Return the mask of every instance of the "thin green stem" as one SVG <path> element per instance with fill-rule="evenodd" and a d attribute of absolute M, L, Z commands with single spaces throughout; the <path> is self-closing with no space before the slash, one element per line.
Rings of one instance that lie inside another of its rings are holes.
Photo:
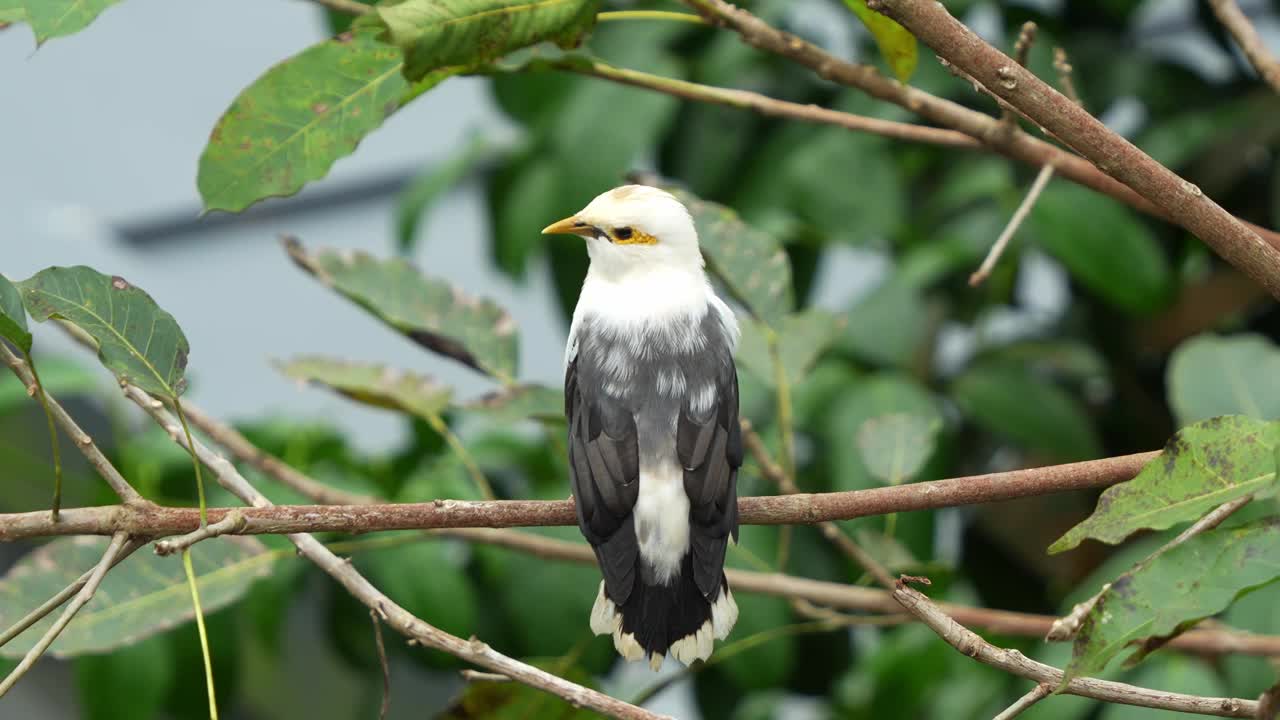
<path fill-rule="evenodd" d="M 437 413 L 426 417 L 429 425 L 444 438 L 467 470 L 481 495 L 485 500 L 494 500 L 496 497 L 491 486 L 480 467 L 458 437 Z"/>
<path fill-rule="evenodd" d="M 24 358 L 31 372 L 37 395 L 43 409 L 46 418 L 51 445 L 55 474 L 55 484 L 51 510 L 52 520 L 57 523 L 60 509 L 63 479 L 63 472 L 60 459 L 59 440 L 52 413 L 41 381 L 31 355 L 24 351 Z"/>
<path fill-rule="evenodd" d="M 180 422 L 184 431 L 189 453 L 192 460 L 197 485 L 200 521 L 201 526 L 207 525 L 207 504 L 202 475 L 201 464 L 196 454 L 192 435 L 180 402 L 176 394 L 171 399 Z"/>
<path fill-rule="evenodd" d="M 704 18 L 696 14 L 679 12 L 648 10 L 635 10 L 631 11 L 612 11 L 599 13 L 595 16 L 597 22 L 637 20 L 649 20 L 672 21 L 704 25 L 708 24 Z"/>
<path fill-rule="evenodd" d="M 182 554 L 184 568 L 191 594 L 200 641 L 205 672 L 209 705 L 210 720 L 218 720 L 214 682 L 207 631 L 199 597 L 196 579 L 191 560 L 189 547 Z"/>

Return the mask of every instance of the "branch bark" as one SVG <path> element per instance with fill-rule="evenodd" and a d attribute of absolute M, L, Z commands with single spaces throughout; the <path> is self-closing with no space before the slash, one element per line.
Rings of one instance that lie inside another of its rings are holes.
<path fill-rule="evenodd" d="M 1067 491 L 1106 487 L 1133 478 L 1146 463 L 1158 456 L 1158 451 L 1090 461 L 856 491 L 739 498 L 740 521 L 747 524 L 807 524 L 893 513 L 1000 501 Z M 577 524 L 572 500 L 544 501 L 523 500 L 469 501 L 443 499 L 420 503 L 394 503 L 345 506 L 301 505 L 261 505 L 241 511 L 245 522 L 238 534 L 279 534 L 332 531 L 355 533 L 389 530 L 477 527 L 567 526 Z M 146 505 L 63 509 L 56 524 L 43 512 L 0 514 L 0 541 L 59 535 L 109 534 L 122 530 L 132 534 L 154 537 L 190 533 L 200 525 L 197 509 Z M 208 508 L 209 523 L 220 522 L 230 510 L 226 508 Z M 168 414 L 158 400 L 138 400 L 147 404 L 150 412 Z"/>
<path fill-rule="evenodd" d="M 902 578 L 893 593 L 894 599 L 958 651 L 985 664 L 1018 676 L 1055 687 L 1062 686 L 1063 670 L 1029 659 L 1017 650 L 999 648 L 989 643 L 950 617 L 927 597 L 905 583 L 911 578 Z M 1222 717 L 1255 718 L 1259 702 L 1244 699 L 1203 697 L 1147 689 L 1122 683 L 1089 678 L 1075 678 L 1061 688 L 1061 692 L 1108 702 Z"/>
<path fill-rule="evenodd" d="M 1265 43 L 1249 19 L 1234 0 L 1209 0 L 1209 4 L 1219 20 L 1232 36 L 1262 79 L 1280 94 L 1280 60 L 1269 53 Z"/>
<path fill-rule="evenodd" d="M 977 140 L 992 151 L 1033 166 L 1054 165 L 1058 175 L 1125 203 L 1142 212 L 1179 223 L 1174 214 L 1098 168 L 1089 160 L 1020 131 L 1012 132 L 1010 126 L 999 119 L 885 77 L 873 67 L 847 62 L 792 34 L 777 29 L 747 11 L 721 0 L 683 0 L 714 24 L 727 27 L 738 33 L 749 45 L 790 59 L 809 68 L 825 79 L 861 90 L 876 98 L 901 106 L 939 125 L 959 131 Z M 1243 223 L 1267 241 L 1274 252 L 1273 265 L 1280 265 L 1280 233 L 1248 223 Z M 967 72 L 970 62 L 959 63 L 944 55 L 947 61 Z M 939 6 L 933 12 L 946 12 Z"/>
<path fill-rule="evenodd" d="M 1160 209 L 1164 216 L 1201 238 L 1222 257 L 1280 299 L 1280 252 L 1234 216 L 1226 212 L 1200 190 L 1115 133 L 1083 109 L 954 19 L 942 4 L 928 0 L 868 0 L 868 5 L 897 21 L 940 56 L 983 84 L 986 88 L 1086 158 L 1111 177 L 1129 187 Z"/>

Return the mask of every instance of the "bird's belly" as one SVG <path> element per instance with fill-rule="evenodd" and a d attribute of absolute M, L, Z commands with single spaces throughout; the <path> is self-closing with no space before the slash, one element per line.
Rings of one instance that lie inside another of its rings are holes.
<path fill-rule="evenodd" d="M 649 584 L 667 585 L 678 575 L 681 562 L 689 547 L 689 502 L 683 485 L 683 470 L 677 463 L 669 462 L 641 468 L 637 501 L 633 511 L 634 526 L 642 560 L 642 579 Z"/>

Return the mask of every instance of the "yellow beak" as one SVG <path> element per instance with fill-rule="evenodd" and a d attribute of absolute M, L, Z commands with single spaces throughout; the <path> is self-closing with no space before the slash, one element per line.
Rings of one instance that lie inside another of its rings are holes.
<path fill-rule="evenodd" d="M 584 237 L 593 237 L 596 233 L 595 228 L 581 221 L 576 216 L 572 216 L 559 221 L 548 226 L 542 230 L 542 234 L 569 234 L 578 235 Z"/>

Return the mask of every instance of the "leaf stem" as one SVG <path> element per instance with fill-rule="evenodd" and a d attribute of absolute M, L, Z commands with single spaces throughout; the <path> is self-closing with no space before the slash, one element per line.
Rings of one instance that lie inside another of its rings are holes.
<path fill-rule="evenodd" d="M 200 521 L 202 527 L 207 525 L 207 504 L 202 475 L 201 464 L 195 452 L 191 432 L 179 399 L 175 394 L 171 399 L 184 432 L 192 461 L 197 485 Z"/>
<path fill-rule="evenodd" d="M 53 417 L 43 386 L 32 358 L 29 352 L 23 351 L 24 358 L 31 373 L 37 395 L 45 415 L 49 432 L 55 473 L 55 484 L 51 510 L 51 517 L 54 522 L 58 521 L 60 509 L 63 479 L 63 473 L 60 458 L 59 441 Z"/>
<path fill-rule="evenodd" d="M 496 497 L 491 486 L 483 472 L 465 446 L 440 415 L 434 413 L 425 417 L 428 423 L 436 432 L 443 436 L 455 454 L 467 470 L 483 499 L 493 501 Z"/>
<path fill-rule="evenodd" d="M 703 25 L 709 25 L 703 17 L 695 14 L 679 12 L 648 10 L 634 10 L 630 11 L 612 11 L 599 13 L 595 16 L 597 22 L 636 20 L 653 20 L 672 21 Z"/>
<path fill-rule="evenodd" d="M 210 655 L 208 637 L 200 601 L 196 579 L 191 559 L 189 547 L 182 554 L 184 568 L 191 594 L 201 647 L 206 679 L 210 716 L 211 720 L 218 720 L 213 672 Z"/>

